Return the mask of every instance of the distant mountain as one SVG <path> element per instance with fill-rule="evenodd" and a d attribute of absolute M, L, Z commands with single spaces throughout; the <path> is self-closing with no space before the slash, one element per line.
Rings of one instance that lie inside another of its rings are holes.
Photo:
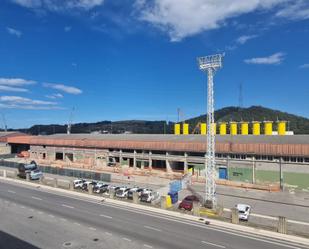
<path fill-rule="evenodd" d="M 281 120 L 288 121 L 287 125 L 287 129 L 294 131 L 295 134 L 309 134 L 309 119 L 284 112 L 267 108 L 260 106 L 252 106 L 248 108 L 230 107 L 226 107 L 215 111 L 215 120 L 217 123 L 221 122 L 238 121 L 236 122 L 243 121 L 272 121 L 276 122 L 277 120 Z M 190 119 L 186 121 L 190 124 L 190 127 L 194 127 L 200 122 L 206 122 L 206 115 L 202 115 L 197 117 Z M 274 124 L 274 128 L 277 126 Z"/>
<path fill-rule="evenodd" d="M 260 106 L 252 106 L 248 108 L 226 107 L 215 111 L 215 122 L 244 121 L 262 121 L 267 120 L 272 121 L 283 120 L 288 121 L 288 129 L 294 131 L 295 134 L 309 134 L 309 119 L 284 112 L 267 108 Z M 104 133 L 123 133 L 160 134 L 169 134 L 173 132 L 173 122 L 167 123 L 164 121 L 127 120 L 129 121 L 118 121 L 114 122 L 108 121 L 104 121 L 93 123 L 81 123 L 73 124 L 71 130 L 72 133 L 89 133 L 93 132 Z M 66 133 L 66 125 L 50 124 L 52 125 L 35 125 L 28 129 L 22 129 L 21 131 L 34 135 L 43 134 Z M 202 115 L 185 121 L 190 124 L 190 131 L 191 133 L 199 122 L 206 122 L 206 115 Z"/>

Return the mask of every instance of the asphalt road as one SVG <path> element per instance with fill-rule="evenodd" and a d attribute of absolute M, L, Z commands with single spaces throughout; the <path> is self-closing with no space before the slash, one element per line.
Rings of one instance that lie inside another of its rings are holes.
<path fill-rule="evenodd" d="M 184 220 L 161 214 L 155 214 L 148 211 L 143 211 L 122 205 L 100 202 L 96 202 L 87 198 L 78 198 L 65 195 L 19 184 L 10 183 L 0 180 L 0 231 L 8 236 L 15 237 L 25 242 L 36 248 L 132 248 L 164 248 L 169 249 L 222 248 L 247 249 L 290 248 L 294 249 L 301 248 L 309 248 L 280 240 L 235 231 L 210 225 L 205 225 L 197 222 Z M 0 248 L 4 240 L 0 233 Z M 4 248 L 20 248 L 7 246 Z"/>

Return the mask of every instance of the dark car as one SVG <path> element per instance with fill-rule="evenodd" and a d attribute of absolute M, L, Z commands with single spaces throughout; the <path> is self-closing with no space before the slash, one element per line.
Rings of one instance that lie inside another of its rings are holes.
<path fill-rule="evenodd" d="M 191 211 L 193 207 L 193 203 L 194 201 L 199 202 L 199 198 L 197 196 L 191 195 L 190 196 L 186 196 L 179 205 L 178 209 L 184 209 L 190 211 Z"/>
<path fill-rule="evenodd" d="M 93 192 L 98 194 L 103 193 L 107 191 L 109 185 L 108 184 L 104 184 L 102 185 L 98 185 L 100 186 L 96 185 L 93 189 Z"/>
<path fill-rule="evenodd" d="M 137 192 L 139 196 L 139 198 L 144 190 L 143 188 L 139 188 L 136 190 L 130 190 L 127 195 L 127 198 L 132 200 L 133 198 L 133 193 L 136 192 Z"/>

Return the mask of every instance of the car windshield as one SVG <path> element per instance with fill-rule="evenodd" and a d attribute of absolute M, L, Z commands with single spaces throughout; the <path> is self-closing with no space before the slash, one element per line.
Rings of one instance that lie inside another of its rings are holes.
<path fill-rule="evenodd" d="M 239 213 L 244 214 L 245 212 L 246 211 L 240 210 L 239 209 Z"/>

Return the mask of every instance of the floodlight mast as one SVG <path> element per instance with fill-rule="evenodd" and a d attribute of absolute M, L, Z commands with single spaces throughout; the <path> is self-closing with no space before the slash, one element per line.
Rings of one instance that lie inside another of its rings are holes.
<path fill-rule="evenodd" d="M 205 204 L 215 209 L 217 203 L 216 194 L 216 184 L 215 182 L 216 178 L 215 155 L 215 138 L 214 111 L 214 84 L 213 80 L 215 73 L 218 69 L 222 68 L 224 54 L 215 54 L 217 55 L 206 56 L 197 58 L 200 70 L 207 73 L 208 77 L 207 96 L 207 150 L 205 160 L 205 181 L 206 179 L 205 188 Z"/>

